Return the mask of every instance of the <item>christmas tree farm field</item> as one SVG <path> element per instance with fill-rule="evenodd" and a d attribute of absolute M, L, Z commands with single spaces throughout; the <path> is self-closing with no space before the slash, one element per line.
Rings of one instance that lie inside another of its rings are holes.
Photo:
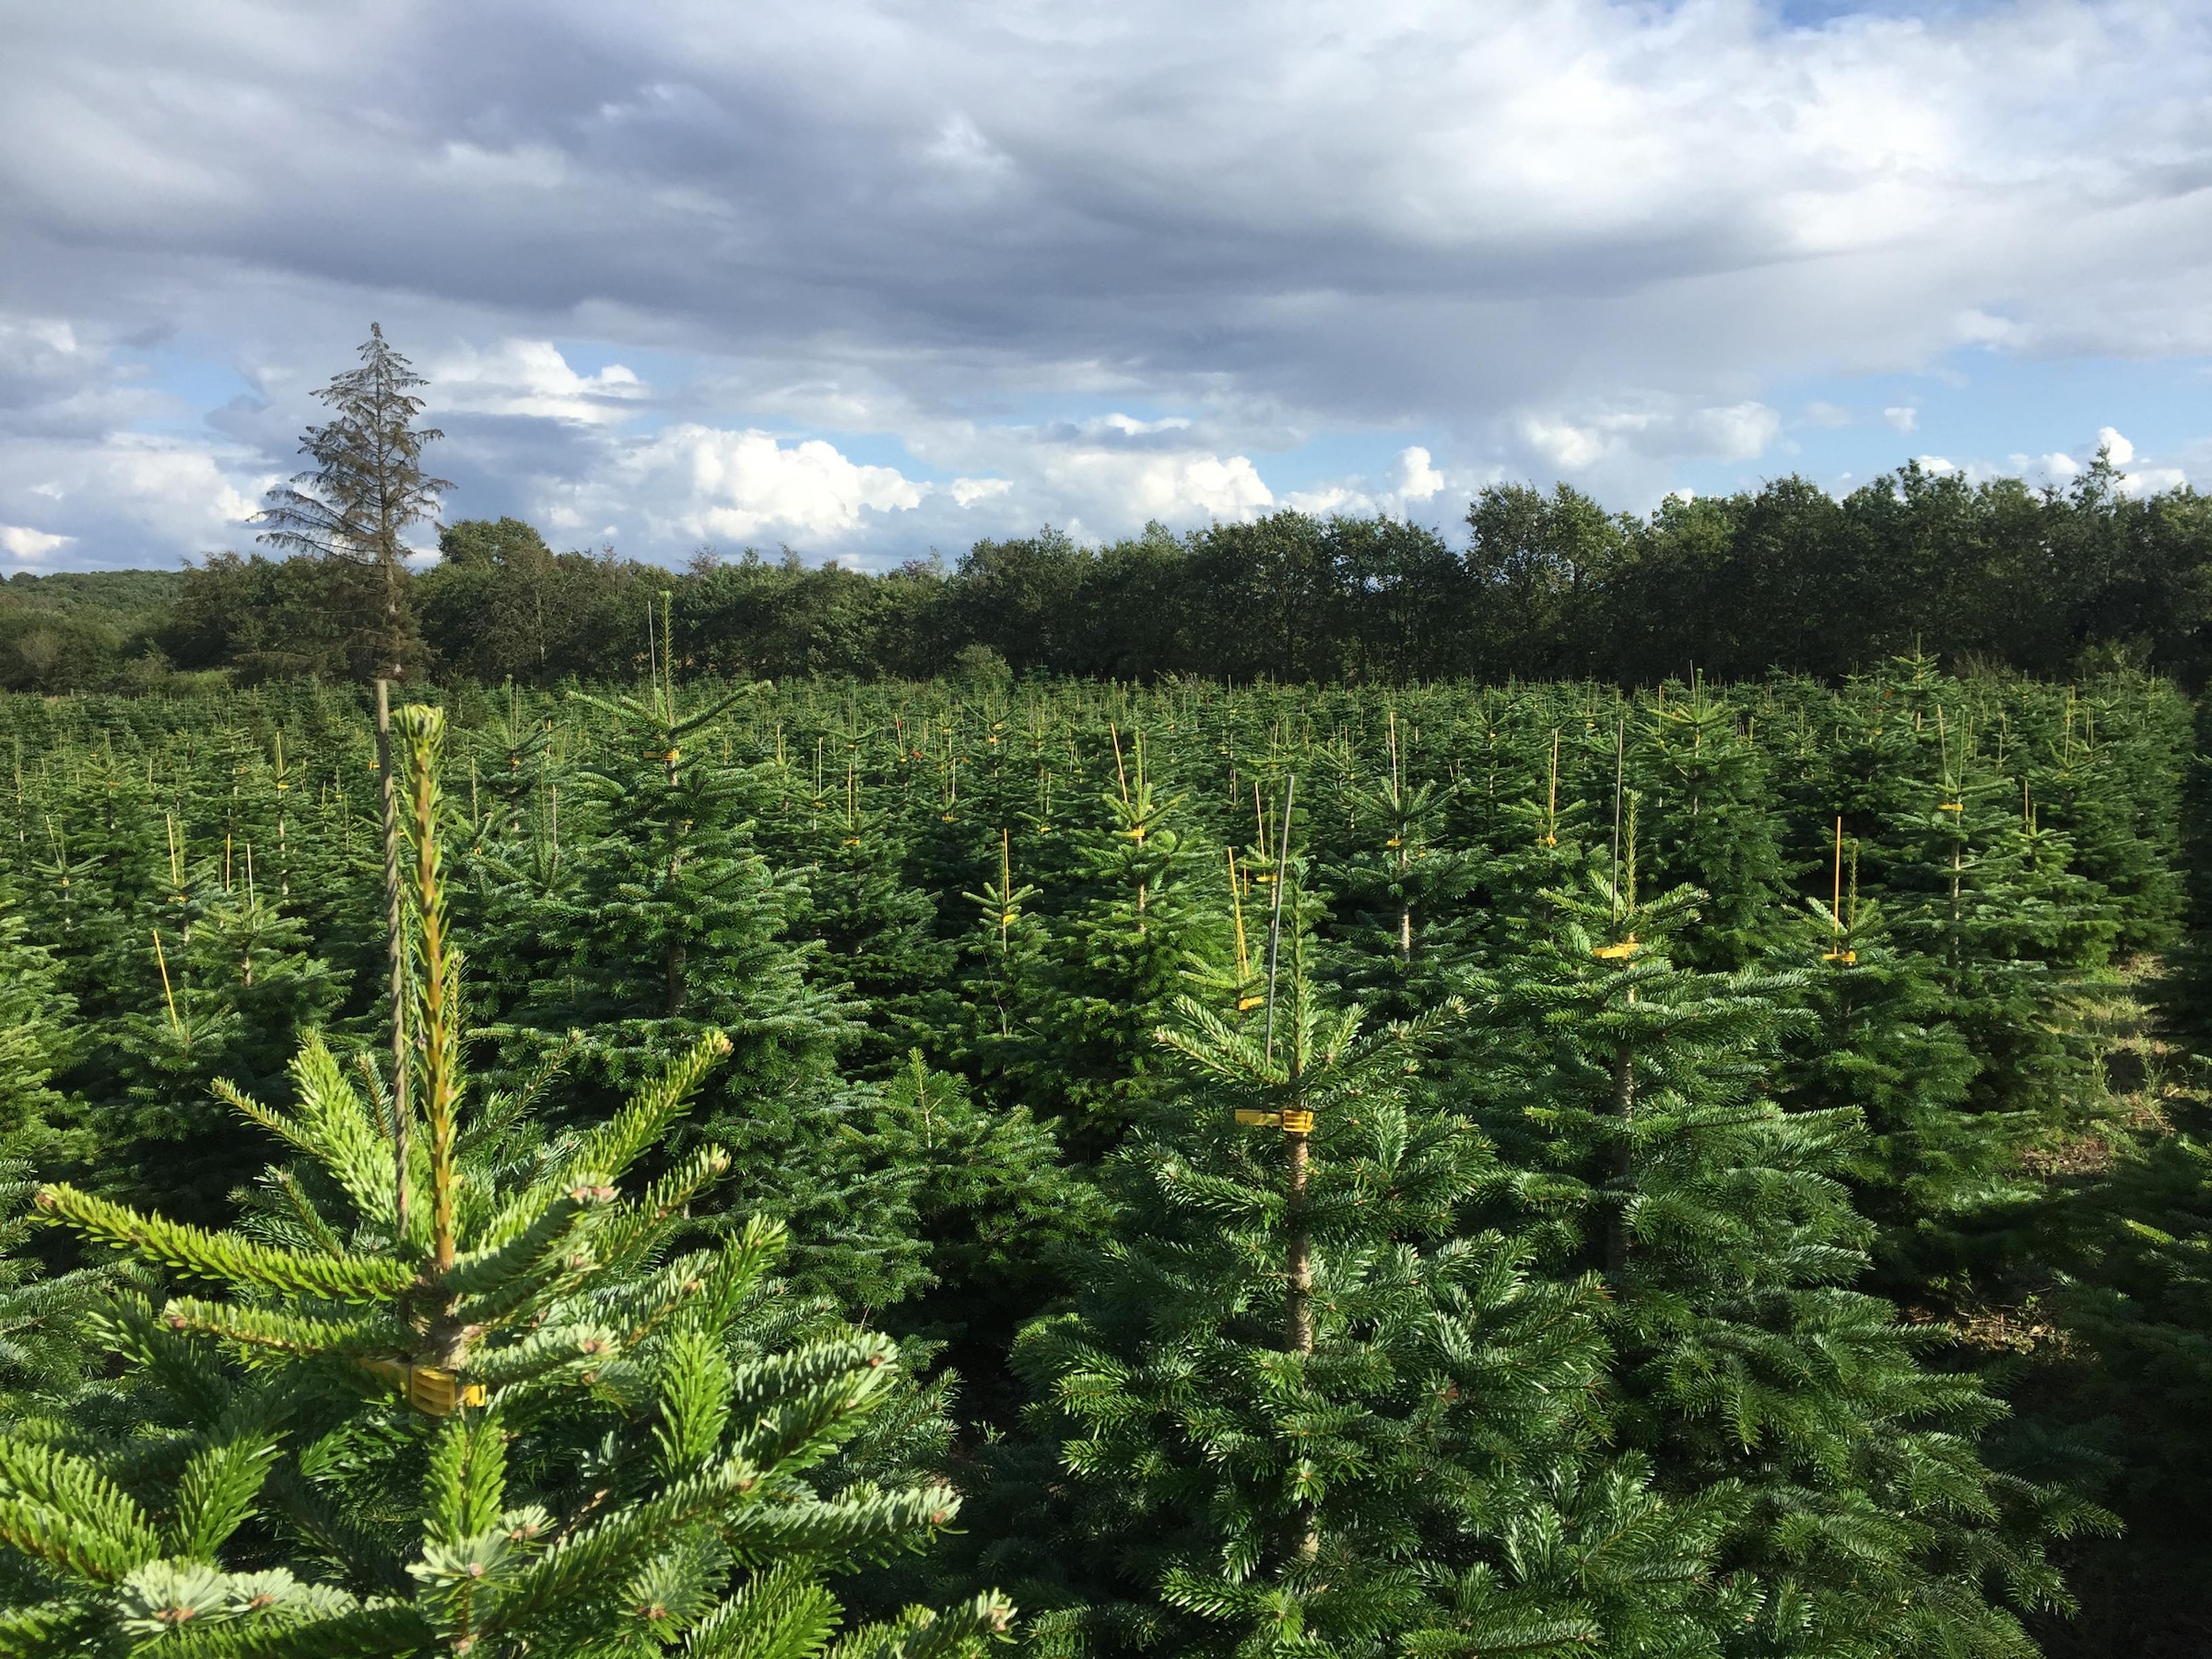
<path fill-rule="evenodd" d="M 299 683 L 166 698 L 0 698 L 0 1653 L 892 1654 L 1912 1655 L 2201 1652 L 2209 1624 L 2212 1195 L 2201 1121 L 2200 787 L 2190 700 L 2157 678 L 2051 685 L 1900 662 L 1845 684 L 1305 688 L 1008 681 L 735 683 L 687 677 L 654 655 L 630 683 L 546 691 L 394 688 L 387 735 L 366 691 Z"/>

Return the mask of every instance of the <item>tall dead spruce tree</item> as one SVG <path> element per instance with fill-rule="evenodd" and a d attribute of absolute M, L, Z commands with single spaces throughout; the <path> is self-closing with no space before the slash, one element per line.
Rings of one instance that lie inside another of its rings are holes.
<path fill-rule="evenodd" d="M 414 523 L 434 521 L 440 493 L 454 488 L 450 481 L 425 475 L 421 462 L 423 448 L 443 432 L 414 424 L 425 406 L 413 390 L 427 383 L 371 324 L 371 337 L 359 347 L 359 367 L 339 375 L 314 394 L 332 411 L 333 419 L 304 430 L 300 450 L 315 464 L 269 493 L 258 540 L 285 550 L 367 565 L 382 581 L 381 629 L 372 645 L 375 677 L 400 678 L 409 641 L 403 594 L 406 570 L 400 535 Z"/>

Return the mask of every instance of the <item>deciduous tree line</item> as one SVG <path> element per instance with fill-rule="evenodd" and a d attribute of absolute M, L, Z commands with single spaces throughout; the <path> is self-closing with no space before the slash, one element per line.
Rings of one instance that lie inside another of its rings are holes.
<path fill-rule="evenodd" d="M 2189 488 L 2137 496 L 2102 462 L 2061 490 L 1905 467 L 1840 500 L 1794 476 L 1735 496 L 1668 500 L 1649 516 L 1612 513 L 1571 487 L 1492 486 L 1468 508 L 1462 548 L 1430 527 L 1382 518 L 1318 518 L 1292 512 L 1175 535 L 1163 528 L 1093 547 L 1051 529 L 879 571 L 702 549 L 680 573 L 608 552 L 558 551 L 518 519 L 457 521 L 440 532 L 441 561 L 402 580 L 401 650 L 415 678 L 547 684 L 629 673 L 647 657 L 646 609 L 669 592 L 678 667 L 730 676 L 927 677 L 993 652 L 1018 674 L 1312 682 L 1575 677 L 1648 684 L 1695 668 L 1738 678 L 1778 668 L 1834 677 L 1916 647 L 1958 667 L 1989 663 L 2044 676 L 2130 664 L 2202 681 L 2212 648 L 2212 503 Z M 390 571 L 343 559 L 224 555 L 208 557 L 158 597 L 133 589 L 131 616 L 57 608 L 20 580 L 0 592 L 0 678 L 18 687 L 55 689 L 160 683 L 160 669 L 230 669 L 239 679 L 368 677 L 385 641 Z"/>

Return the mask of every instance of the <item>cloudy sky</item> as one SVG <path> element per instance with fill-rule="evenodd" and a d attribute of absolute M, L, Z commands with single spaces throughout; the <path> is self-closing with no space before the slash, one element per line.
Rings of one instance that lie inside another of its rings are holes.
<path fill-rule="evenodd" d="M 0 114 L 0 571 L 161 564 L 252 542 L 253 507 L 292 461 L 312 388 L 348 365 L 372 318 L 428 376 L 451 517 L 524 515 L 556 542 L 677 560 L 703 544 L 881 565 L 1053 523 L 1088 539 L 1294 507 L 1400 513 L 1450 529 L 1486 480 L 1565 478 L 1625 509 L 1798 471 L 1841 492 L 1913 455 L 1968 470 L 2062 479 L 2107 440 L 2143 488 L 2212 478 L 2212 8 L 2194 0 L 526 0 L 6 4 Z"/>

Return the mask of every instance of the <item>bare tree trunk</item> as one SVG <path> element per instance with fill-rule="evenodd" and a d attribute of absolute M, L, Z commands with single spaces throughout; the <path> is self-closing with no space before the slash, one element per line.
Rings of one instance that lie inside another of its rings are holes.
<path fill-rule="evenodd" d="M 1606 1252 L 1606 1273 L 1617 1277 L 1625 1270 L 1630 1247 L 1626 1208 L 1635 1165 L 1630 1135 L 1635 1106 L 1635 1086 L 1632 1048 L 1624 1041 L 1616 1050 L 1612 1066 L 1612 1115 L 1619 1122 L 1618 1137 L 1613 1153 L 1614 1175 L 1619 1197 L 1609 1216 Z"/>
<path fill-rule="evenodd" d="M 404 1251 L 407 1226 L 407 1183 L 411 1116 L 407 1053 L 406 947 L 401 890 L 398 806 L 392 753 L 389 681 L 380 677 L 376 683 L 376 734 L 380 776 L 388 940 L 393 1127 L 395 1186 L 394 1222 L 397 1246 Z"/>

